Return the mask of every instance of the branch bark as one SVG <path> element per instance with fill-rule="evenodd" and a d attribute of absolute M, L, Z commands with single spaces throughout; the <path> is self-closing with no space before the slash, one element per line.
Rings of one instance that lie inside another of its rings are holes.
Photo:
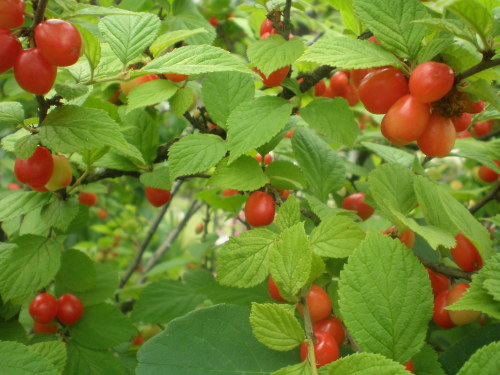
<path fill-rule="evenodd" d="M 486 195 L 479 201 L 475 204 L 469 208 L 469 212 L 472 214 L 476 213 L 478 210 L 484 206 L 490 201 L 497 198 L 497 194 L 499 193 L 500 189 L 500 181 L 497 181 L 490 192 Z"/>
<path fill-rule="evenodd" d="M 472 67 L 464 71 L 457 75 L 455 79 L 455 83 L 458 83 L 464 79 L 465 79 L 484 70 L 500 65 L 500 58 L 495 59 L 486 61 L 483 61 Z"/>
<path fill-rule="evenodd" d="M 473 274 L 472 272 L 469 272 L 458 269 L 457 268 L 449 267 L 439 262 L 431 261 L 423 257 L 417 256 L 423 265 L 436 272 L 452 278 L 459 279 L 464 279 L 470 281 Z"/>

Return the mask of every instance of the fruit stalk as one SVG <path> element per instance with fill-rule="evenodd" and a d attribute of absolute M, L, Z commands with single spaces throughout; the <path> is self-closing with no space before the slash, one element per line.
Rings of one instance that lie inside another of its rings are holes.
<path fill-rule="evenodd" d="M 307 296 L 309 292 L 310 287 L 307 285 L 301 289 L 301 301 L 303 301 L 304 308 L 303 310 L 304 316 L 304 320 L 306 335 L 308 342 L 308 360 L 310 369 L 312 375 L 318 375 L 316 364 L 316 360 L 314 352 L 314 346 L 316 343 L 316 341 L 313 330 L 312 323 L 307 302 Z"/>

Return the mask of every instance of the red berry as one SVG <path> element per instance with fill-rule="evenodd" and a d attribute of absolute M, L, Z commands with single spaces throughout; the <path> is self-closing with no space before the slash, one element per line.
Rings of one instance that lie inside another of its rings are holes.
<path fill-rule="evenodd" d="M 472 134 L 468 131 L 466 130 L 458 134 L 457 135 L 456 137 L 459 138 L 467 138 L 472 137 Z"/>
<path fill-rule="evenodd" d="M 44 95 L 50 91 L 55 81 L 57 73 L 57 68 L 49 63 L 43 56 L 41 52 L 38 48 L 30 48 L 20 52 L 17 56 L 14 66 L 14 75 L 17 82 L 21 88 L 28 92 L 38 95 Z"/>
<path fill-rule="evenodd" d="M 334 96 L 340 96 L 344 94 L 345 94 L 347 87 L 349 84 L 349 79 L 347 73 L 344 71 L 337 71 L 330 79 L 330 83 L 331 91 L 333 92 Z"/>
<path fill-rule="evenodd" d="M 247 221 L 251 226 L 256 227 L 265 226 L 270 224 L 273 222 L 275 213 L 275 204 L 274 200 L 272 196 L 266 193 L 259 191 L 254 191 L 250 196 L 245 205 L 245 216 Z"/>
<path fill-rule="evenodd" d="M 449 292 L 448 290 L 444 290 L 435 297 L 434 302 L 434 306 L 433 321 L 440 327 L 446 329 L 453 328 L 455 325 L 450 318 L 449 312 L 445 308 L 448 304 L 447 300 Z"/>
<path fill-rule="evenodd" d="M 277 32 L 277 31 L 273 26 L 273 22 L 270 20 L 266 18 L 261 25 L 260 30 L 260 34 L 261 36 L 267 33 L 270 34 L 276 34 Z"/>
<path fill-rule="evenodd" d="M 22 46 L 18 39 L 11 35 L 9 30 L 5 29 L 0 29 L 0 74 L 4 73 L 12 67 L 13 67 L 15 62 L 18 55 L 22 50 Z"/>
<path fill-rule="evenodd" d="M 481 179 L 485 182 L 489 183 L 494 182 L 498 179 L 499 175 L 498 173 L 491 169 L 485 166 L 481 166 L 479 169 L 478 174 Z M 495 162 L 498 167 L 500 167 L 500 162 L 499 160 L 495 161 Z"/>
<path fill-rule="evenodd" d="M 410 230 L 406 230 L 399 234 L 398 238 L 407 248 L 412 249 L 414 245 L 415 239 L 415 234 L 414 232 Z M 382 233 L 382 234 L 389 235 L 392 237 L 394 232 L 397 228 L 395 226 L 391 226 L 383 232 Z"/>
<path fill-rule="evenodd" d="M 485 105 L 484 101 L 481 101 L 473 102 L 469 99 L 467 108 L 467 112 L 468 112 L 472 114 L 476 114 L 481 112 L 484 111 Z"/>
<path fill-rule="evenodd" d="M 425 267 L 428 273 L 431 283 L 431 285 L 434 296 L 436 296 L 441 293 L 441 292 L 449 289 L 450 285 L 450 280 L 445 276 L 443 274 L 437 273 L 426 267 Z"/>
<path fill-rule="evenodd" d="M 351 82 L 354 86 L 359 88 L 359 86 L 364 77 L 368 74 L 375 71 L 377 69 L 372 68 L 368 68 L 366 69 L 355 69 L 350 71 L 350 76 Z"/>
<path fill-rule="evenodd" d="M 426 156 L 441 157 L 448 155 L 454 145 L 456 137 L 455 129 L 450 119 L 442 117 L 438 114 L 432 114 L 424 132 L 417 142 L 420 149 Z"/>
<path fill-rule="evenodd" d="M 154 80 L 160 79 L 159 75 L 153 74 L 148 74 L 143 76 L 142 76 L 132 79 L 132 80 L 120 83 L 120 87 L 122 92 L 127 96 L 131 90 L 140 85 L 147 82 Z"/>
<path fill-rule="evenodd" d="M 364 221 L 371 217 L 374 212 L 374 208 L 364 202 L 365 194 L 363 193 L 355 193 L 345 197 L 342 204 L 342 208 L 349 210 L 353 210 L 357 212 L 358 216 Z"/>
<path fill-rule="evenodd" d="M 312 323 L 325 319 L 330 315 L 331 311 L 331 301 L 328 295 L 325 290 L 320 287 L 316 285 L 312 285 L 311 288 L 306 297 L 309 313 Z M 297 308 L 300 313 L 303 314 L 303 305 L 298 303 Z"/>
<path fill-rule="evenodd" d="M 381 124 L 381 132 L 388 140 L 397 145 L 404 145 L 416 140 L 423 135 L 430 118 L 430 105 L 419 101 L 411 95 L 405 95 L 393 104 L 384 117 Z"/>
<path fill-rule="evenodd" d="M 56 333 L 58 328 L 57 323 L 49 324 L 43 324 L 39 323 L 35 320 L 33 323 L 33 332 L 36 334 L 54 334 Z"/>
<path fill-rule="evenodd" d="M 271 154 L 266 154 L 264 157 L 264 164 L 269 165 L 272 161 L 273 159 Z M 262 161 L 262 155 L 260 154 L 256 154 L 255 157 L 255 158 L 260 164 Z"/>
<path fill-rule="evenodd" d="M 226 189 L 222 194 L 223 197 L 227 197 L 231 196 L 238 195 L 240 194 L 238 190 L 230 189 Z"/>
<path fill-rule="evenodd" d="M 471 310 L 460 310 L 456 311 L 452 310 L 447 311 L 451 320 L 455 325 L 459 326 L 468 324 L 478 319 L 480 312 Z M 461 283 L 455 284 L 449 292 L 447 296 L 447 306 L 451 305 L 462 298 L 463 295 L 467 290 L 470 286 L 469 284 L 462 282 Z"/>
<path fill-rule="evenodd" d="M 273 72 L 268 76 L 267 77 L 256 68 L 253 69 L 261 76 L 261 77 L 265 86 L 272 87 L 279 86 L 287 76 L 289 72 L 290 68 L 290 66 L 286 66 L 284 67 L 279 69 Z"/>
<path fill-rule="evenodd" d="M 454 80 L 454 71 L 446 64 L 429 61 L 418 65 L 413 71 L 410 76 L 409 83 L 409 89 L 411 94 L 424 103 L 428 103 L 436 101 L 442 98 L 450 91 L 453 86 Z"/>
<path fill-rule="evenodd" d="M 41 324 L 46 324 L 51 322 L 56 316 L 58 312 L 58 302 L 56 298 L 52 295 L 48 293 L 40 293 L 33 299 L 29 306 L 29 313 L 33 319 L 37 322 Z"/>
<path fill-rule="evenodd" d="M 214 16 L 212 16 L 209 20 L 209 22 L 212 26 L 216 28 L 218 26 L 219 22 L 218 18 Z"/>
<path fill-rule="evenodd" d="M 146 187 L 145 190 L 145 194 L 147 199 L 153 206 L 158 207 L 162 206 L 169 202 L 171 197 L 171 193 L 170 190 L 160 189 L 155 188 L 151 187 Z"/>
<path fill-rule="evenodd" d="M 461 132 L 467 129 L 471 122 L 472 118 L 472 114 L 465 112 L 460 116 L 456 117 L 452 117 L 451 119 L 455 128 L 456 132 Z"/>
<path fill-rule="evenodd" d="M 388 67 L 369 73 L 364 77 L 359 86 L 359 96 L 366 109 L 372 113 L 378 114 L 382 114 L 386 113 L 396 101 L 408 93 L 408 85 L 405 77 L 401 71 L 392 67 Z"/>
<path fill-rule="evenodd" d="M 270 276 L 268 282 L 268 291 L 271 297 L 272 298 L 276 301 L 281 302 L 287 302 L 280 294 L 279 290 L 274 281 L 271 275 Z"/>
<path fill-rule="evenodd" d="M 291 130 L 287 132 L 285 136 L 285 138 L 290 139 L 293 137 L 294 133 L 294 132 L 295 131 Z"/>
<path fill-rule="evenodd" d="M 475 271 L 482 267 L 483 265 L 482 259 L 477 249 L 467 237 L 466 237 L 461 233 L 455 237 L 456 242 L 456 246 L 451 249 L 451 255 L 453 259 L 458 266 L 465 271 Z"/>
<path fill-rule="evenodd" d="M 24 23 L 25 19 L 24 15 L 25 5 L 24 1 L 20 0 L 2 0 L 0 3 L 0 27 L 8 29 L 13 29 L 22 26 Z"/>
<path fill-rule="evenodd" d="M 411 360 L 404 364 L 404 365 L 406 369 L 407 370 L 412 373 L 414 373 L 414 369 L 412 361 Z"/>
<path fill-rule="evenodd" d="M 60 322 L 66 325 L 71 325 L 75 323 L 80 320 L 83 314 L 84 310 L 84 306 L 79 298 L 71 294 L 64 294 L 59 297 L 59 309 L 57 313 L 57 317 Z"/>
<path fill-rule="evenodd" d="M 37 25 L 34 34 L 37 47 L 41 52 L 44 57 L 51 65 L 60 66 L 69 66 L 75 64 L 79 59 L 82 46 L 82 40 L 79 32 L 71 23 L 58 19 L 49 19 Z"/>
<path fill-rule="evenodd" d="M 68 159 L 63 155 L 52 155 L 54 165 L 52 174 L 49 180 L 44 187 L 49 191 L 55 191 L 65 187 L 69 185 L 71 181 L 72 177 L 72 172 L 69 163 Z"/>
<path fill-rule="evenodd" d="M 328 318 L 317 322 L 313 324 L 313 329 L 316 333 L 317 331 L 325 332 L 332 336 L 340 347 L 344 339 L 345 335 L 344 329 L 341 321 L 336 316 L 332 316 Z"/>
<path fill-rule="evenodd" d="M 99 219 L 104 220 L 107 218 L 108 214 L 108 212 L 106 210 L 102 209 L 98 211 L 98 215 Z"/>
<path fill-rule="evenodd" d="M 97 195 L 94 193 L 79 192 L 79 197 L 78 199 L 80 204 L 91 206 L 94 206 L 97 200 Z"/>
<path fill-rule="evenodd" d="M 313 331 L 316 339 L 316 343 L 314 346 L 314 352 L 316 363 L 316 367 L 319 368 L 336 360 L 339 358 L 339 350 L 338 345 L 333 337 L 328 334 L 324 332 L 318 331 Z M 300 356 L 302 361 L 306 360 L 308 353 L 308 343 L 306 342 L 301 344 Z"/>
<path fill-rule="evenodd" d="M 343 98 L 348 102 L 349 106 L 354 106 L 359 100 L 358 91 L 353 85 L 349 84 L 346 89 L 344 93 L 345 94 L 339 95 Z"/>
<path fill-rule="evenodd" d="M 17 190 L 21 189 L 21 186 L 16 183 L 9 183 L 7 186 L 8 189 L 11 190 Z"/>
<path fill-rule="evenodd" d="M 477 136 L 482 136 L 486 135 L 490 133 L 492 129 L 492 121 L 484 121 L 480 122 L 476 122 L 473 126 L 472 133 Z"/>
<path fill-rule="evenodd" d="M 278 190 L 280 194 L 281 198 L 286 199 L 290 196 L 291 190 Z"/>
<path fill-rule="evenodd" d="M 188 75 L 172 73 L 166 73 L 165 72 L 164 77 L 173 82 L 181 82 L 185 80 L 189 77 Z"/>
<path fill-rule="evenodd" d="M 24 160 L 17 158 L 15 163 L 14 170 L 16 177 L 21 183 L 29 185 L 34 188 L 42 188 L 47 184 L 51 177 L 54 169 L 54 160 L 51 153 L 46 147 L 38 146 L 31 157 L 26 160 Z"/>
<path fill-rule="evenodd" d="M 315 96 L 322 96 L 326 89 L 326 85 L 324 80 L 320 80 L 314 87 L 314 90 Z"/>
<path fill-rule="evenodd" d="M 144 342 L 144 338 L 141 332 L 133 339 L 132 344 L 132 345 L 137 346 L 139 346 L 143 344 Z"/>

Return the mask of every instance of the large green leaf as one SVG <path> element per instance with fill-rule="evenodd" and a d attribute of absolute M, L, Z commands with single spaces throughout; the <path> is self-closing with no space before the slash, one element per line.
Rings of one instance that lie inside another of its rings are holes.
<path fill-rule="evenodd" d="M 269 182 L 261 167 L 255 159 L 247 155 L 243 155 L 231 164 L 227 166 L 227 159 L 223 160 L 217 167 L 211 178 L 207 181 L 207 185 L 209 185 L 225 189 L 233 189 L 241 191 L 253 191 L 257 190 Z"/>
<path fill-rule="evenodd" d="M 322 368 L 319 373 L 321 375 L 407 375 L 409 374 L 402 365 L 378 354 L 368 353 L 357 353 L 342 358 Z"/>
<path fill-rule="evenodd" d="M 137 108 L 141 108 L 157 104 L 166 100 L 167 100 L 175 94 L 178 89 L 176 85 L 168 80 L 157 79 L 142 84 L 132 89 L 128 96 L 128 101 L 127 112 L 130 112 Z"/>
<path fill-rule="evenodd" d="M 500 368 L 500 357 L 498 354 L 500 351 L 500 341 L 497 341 L 486 346 L 480 349 L 472 355 L 462 368 L 456 375 L 474 375 L 478 374 L 485 375 L 497 375 Z"/>
<path fill-rule="evenodd" d="M 24 121 L 24 110 L 20 102 L 9 102 L 5 101 L 0 104 L 0 126 L 8 126 L 22 124 Z"/>
<path fill-rule="evenodd" d="M 68 352 L 68 359 L 64 373 L 66 375 L 78 375 L 82 374 L 103 375 L 126 375 L 128 374 L 118 358 L 109 351 L 105 350 L 93 350 L 80 345 L 73 340 L 72 340 L 67 344 Z"/>
<path fill-rule="evenodd" d="M 6 342 L 0 342 L 0 362 L 2 365 L 1 372 L 6 375 L 56 375 L 59 373 L 51 362 L 36 352 L 28 349 L 28 347 L 16 342 L 4 341 Z"/>
<path fill-rule="evenodd" d="M 35 192 L 17 191 L 9 194 L 0 200 L 0 221 L 7 221 L 11 219 L 31 212 L 47 204 L 51 198 L 51 194 L 46 194 Z"/>

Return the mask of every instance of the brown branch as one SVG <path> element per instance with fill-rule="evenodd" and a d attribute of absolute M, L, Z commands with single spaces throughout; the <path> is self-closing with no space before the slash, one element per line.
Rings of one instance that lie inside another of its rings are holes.
<path fill-rule="evenodd" d="M 289 38 L 291 31 L 290 15 L 291 11 L 292 1 L 290 0 L 286 0 L 286 3 L 283 12 L 283 26 L 281 30 L 281 35 L 285 40 L 289 40 Z"/>
<path fill-rule="evenodd" d="M 33 20 L 33 23 L 31 27 L 32 32 L 34 31 L 36 27 L 39 23 L 43 22 L 45 16 L 45 12 L 48 2 L 48 0 L 38 0 L 36 3 L 36 8 Z M 35 9 L 35 4 L 34 7 Z"/>
<path fill-rule="evenodd" d="M 301 207 L 300 210 L 302 215 L 308 218 L 313 222 L 315 226 L 317 226 L 321 223 L 321 219 L 314 213 L 311 211 L 303 207 Z"/>
<path fill-rule="evenodd" d="M 451 278 L 464 279 L 470 281 L 473 274 L 474 273 L 465 271 L 455 268 L 447 266 L 439 262 L 432 261 L 420 256 L 417 256 L 423 265 L 436 272 L 444 275 Z"/>
<path fill-rule="evenodd" d="M 496 197 L 497 195 L 500 190 L 500 181 L 497 181 L 490 192 L 486 195 L 479 201 L 468 209 L 471 214 L 477 213 L 476 212 L 484 206 L 490 201 L 497 198 Z"/>
<path fill-rule="evenodd" d="M 499 58 L 491 60 L 483 61 L 472 67 L 458 74 L 455 78 L 455 83 L 458 83 L 464 79 L 465 79 L 484 70 L 486 70 L 494 67 L 500 65 L 500 58 Z"/>
<path fill-rule="evenodd" d="M 336 68 L 329 66 L 325 65 L 319 67 L 309 74 L 304 74 L 300 77 L 304 79 L 300 84 L 300 88 L 301 92 L 305 92 L 313 87 L 321 80 L 330 76 L 331 72 Z M 281 93 L 278 96 L 288 100 L 295 96 L 294 92 L 286 88 L 285 87 Z"/>

